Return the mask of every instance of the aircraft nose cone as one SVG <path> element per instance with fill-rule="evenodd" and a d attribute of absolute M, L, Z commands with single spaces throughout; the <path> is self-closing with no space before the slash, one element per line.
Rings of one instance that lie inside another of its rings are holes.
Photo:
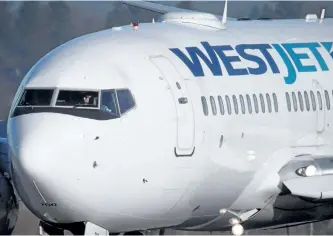
<path fill-rule="evenodd" d="M 30 139 L 28 136 L 19 142 L 19 146 L 13 149 L 12 155 L 12 159 L 14 166 L 20 168 L 20 170 L 34 180 L 38 179 L 38 175 L 39 176 L 43 175 L 44 170 L 48 168 L 47 158 L 42 158 L 48 155 L 48 149 L 43 146 L 42 140 L 38 139 Z"/>
<path fill-rule="evenodd" d="M 49 187 L 55 184 L 58 175 L 61 170 L 54 165 L 57 161 L 57 150 L 62 150 L 64 147 L 61 141 L 63 140 L 59 134 L 62 130 L 55 131 L 51 123 L 44 122 L 43 116 L 28 115 L 16 119 L 12 119 L 9 124 L 9 140 L 12 169 L 13 181 L 21 199 L 32 212 L 40 218 L 52 221 L 51 218 L 45 218 L 45 214 L 49 211 L 43 204 L 53 202 L 53 193 Z"/>
<path fill-rule="evenodd" d="M 12 160 L 14 164 L 14 167 L 21 167 L 24 172 L 28 173 L 37 178 L 37 175 L 43 175 L 43 173 L 48 173 L 48 171 L 57 172 L 53 165 L 61 163 L 61 158 L 69 148 L 79 145 L 81 141 L 78 131 L 80 131 L 75 125 L 75 119 L 74 121 L 70 118 L 66 117 L 63 119 L 56 114 L 32 114 L 20 116 L 10 120 L 8 130 L 9 146 L 12 152 Z"/>
<path fill-rule="evenodd" d="M 70 212 L 65 215 L 61 214 L 62 211 L 68 212 L 68 202 L 62 202 L 71 194 L 74 196 L 72 200 L 80 196 L 80 192 L 75 189 L 83 190 L 84 186 L 82 179 L 86 177 L 85 173 L 87 168 L 92 172 L 94 170 L 93 165 L 93 156 L 95 148 L 99 143 L 93 139 L 96 135 L 92 126 L 76 122 L 69 116 L 54 114 L 42 114 L 23 115 L 9 121 L 8 137 L 11 152 L 13 180 L 17 190 L 22 200 L 31 211 L 40 218 L 52 222 L 68 222 L 81 216 L 74 211 Z"/>
<path fill-rule="evenodd" d="M 41 125 L 36 125 L 32 124 L 22 125 L 21 122 L 16 122 L 17 124 L 13 126 L 15 128 L 10 130 L 10 137 L 9 142 L 11 153 L 11 157 L 14 167 L 18 168 L 26 174 L 35 178 L 49 166 L 48 159 L 47 157 L 52 154 L 52 138 L 48 133 L 46 127 L 41 127 Z"/>
<path fill-rule="evenodd" d="M 43 214 L 39 212 L 40 204 L 45 201 L 39 190 L 37 184 L 42 180 L 37 177 L 42 177 L 44 173 L 40 173 L 42 169 L 37 166 L 34 162 L 34 157 L 36 157 L 36 153 L 34 153 L 32 148 L 25 148 L 24 144 L 23 148 L 19 148 L 11 150 L 12 168 L 12 174 L 13 182 L 18 193 L 21 199 L 25 204 L 34 214 L 40 218 Z M 30 152 L 34 155 L 29 155 Z"/>

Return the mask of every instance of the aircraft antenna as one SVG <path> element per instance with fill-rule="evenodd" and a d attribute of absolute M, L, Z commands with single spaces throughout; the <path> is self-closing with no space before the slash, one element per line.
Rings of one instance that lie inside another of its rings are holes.
<path fill-rule="evenodd" d="M 228 0 L 225 0 L 224 10 L 223 13 L 222 19 L 222 23 L 224 26 L 227 22 L 227 12 L 228 4 Z"/>

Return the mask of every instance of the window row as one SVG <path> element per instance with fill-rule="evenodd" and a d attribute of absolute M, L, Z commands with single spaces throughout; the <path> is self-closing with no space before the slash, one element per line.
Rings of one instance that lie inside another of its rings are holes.
<path fill-rule="evenodd" d="M 131 93 L 128 89 L 110 89 L 112 90 L 92 91 L 68 90 L 60 90 L 56 98 L 55 107 L 67 107 L 74 108 L 99 109 L 105 112 L 108 112 L 118 116 L 126 112 L 135 106 L 135 102 Z M 43 106 L 50 107 L 52 99 L 54 93 L 54 89 L 26 89 L 23 93 L 19 103 L 17 107 L 24 107 Z"/>
<path fill-rule="evenodd" d="M 309 91 L 311 92 L 304 91 L 303 93 L 299 91 L 297 92 L 292 92 L 291 94 L 286 92 L 285 94 L 287 103 L 287 108 L 290 113 L 292 110 L 296 112 L 299 110 L 302 111 L 310 111 L 310 110 L 314 111 L 319 110 L 323 110 L 325 105 L 326 105 L 327 110 L 330 110 L 331 106 L 330 101 L 330 97 L 329 93 L 326 89 L 323 94 L 319 91 Z M 333 90 L 332 93 L 333 95 Z"/>
<path fill-rule="evenodd" d="M 206 97 L 202 96 L 201 99 L 203 108 L 203 112 L 205 116 L 209 116 L 209 105 L 213 115 L 217 115 L 219 109 L 220 115 L 230 114 L 228 115 L 235 114 L 245 114 L 247 113 L 252 114 L 253 112 L 257 113 L 261 112 L 262 113 L 268 112 L 269 113 L 273 112 L 278 112 L 278 104 L 277 97 L 275 93 L 271 94 L 265 93 L 267 94 L 263 94 L 255 95 L 257 94 L 248 95 L 250 94 L 236 96 L 236 95 L 229 96 L 227 95 L 223 97 L 221 96 L 217 96 L 217 100 L 214 96 L 209 96 L 209 101 L 208 103 Z"/>

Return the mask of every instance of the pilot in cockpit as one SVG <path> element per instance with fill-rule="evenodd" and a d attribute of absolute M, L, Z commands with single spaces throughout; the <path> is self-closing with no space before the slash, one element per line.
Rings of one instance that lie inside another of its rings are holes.
<path fill-rule="evenodd" d="M 83 99 L 83 104 L 86 106 L 90 106 L 97 107 L 98 105 L 98 96 L 94 96 L 89 94 L 85 94 L 82 99 Z"/>
<path fill-rule="evenodd" d="M 86 94 L 83 98 L 83 101 L 84 105 L 90 105 L 90 103 L 91 95 Z"/>

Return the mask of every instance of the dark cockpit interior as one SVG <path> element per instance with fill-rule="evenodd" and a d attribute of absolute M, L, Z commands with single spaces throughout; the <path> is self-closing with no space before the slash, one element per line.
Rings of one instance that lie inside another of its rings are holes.
<path fill-rule="evenodd" d="M 99 106 L 99 92 L 91 91 L 68 91 L 62 90 L 61 92 L 60 90 L 56 101 L 56 106 L 66 106 L 79 107 L 94 108 L 98 108 Z"/>
<path fill-rule="evenodd" d="M 49 89 L 44 89 L 36 90 L 32 89 L 28 89 L 23 92 L 23 93 L 20 101 L 18 106 L 46 106 L 50 105 L 53 93 L 53 90 Z"/>

